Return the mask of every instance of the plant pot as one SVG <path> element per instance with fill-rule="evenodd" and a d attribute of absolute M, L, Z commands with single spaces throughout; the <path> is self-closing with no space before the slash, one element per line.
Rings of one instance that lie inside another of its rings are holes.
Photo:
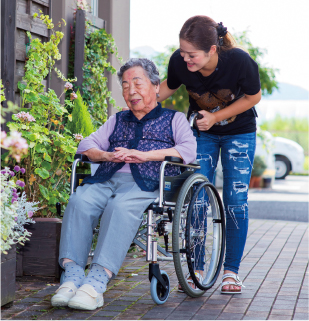
<path fill-rule="evenodd" d="M 57 218 L 34 218 L 36 223 L 26 226 L 27 230 L 32 233 L 30 240 L 25 243 L 25 246 L 19 248 L 17 256 L 16 271 L 17 276 L 29 275 L 38 276 L 45 276 L 54 277 L 58 279 L 60 278 L 60 267 L 58 263 L 59 248 L 62 220 Z"/>
<path fill-rule="evenodd" d="M 265 188 L 269 188 L 271 187 L 272 179 L 273 178 L 266 177 L 264 178 L 263 179 L 263 187 Z"/>
<path fill-rule="evenodd" d="M 262 180 L 262 176 L 251 176 L 250 182 L 249 184 L 249 188 L 259 188 L 261 185 Z"/>
<path fill-rule="evenodd" d="M 1 254 L 1 306 L 8 304 L 14 301 L 15 297 L 15 291 L 16 275 L 15 271 L 16 261 L 16 246 L 14 245 L 8 252 L 8 254 Z"/>

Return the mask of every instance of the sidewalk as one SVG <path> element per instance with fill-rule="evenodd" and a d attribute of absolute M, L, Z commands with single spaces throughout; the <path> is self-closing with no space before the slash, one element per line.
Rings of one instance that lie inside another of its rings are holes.
<path fill-rule="evenodd" d="M 129 253 L 118 276 L 110 283 L 107 291 L 104 295 L 104 306 L 94 311 L 81 311 L 68 308 L 53 308 L 50 303 L 50 298 L 59 285 L 53 279 L 24 277 L 18 280 L 17 285 L 16 299 L 11 307 L 2 308 L 1 315 L 1 320 L 75 320 L 79 319 L 100 320 L 147 320 L 151 319 L 172 320 L 182 319 L 203 320 L 308 320 L 308 223 L 251 219 L 249 227 L 248 237 L 239 275 L 244 282 L 245 286 L 241 295 L 221 295 L 219 291 L 220 277 L 213 288 L 206 292 L 202 297 L 193 299 L 182 293 L 177 292 L 177 278 L 175 274 L 173 263 L 160 263 L 160 267 L 169 274 L 171 282 L 171 293 L 166 303 L 159 306 L 152 301 L 150 294 L 150 284 L 148 278 L 148 266 L 141 252 Z"/>

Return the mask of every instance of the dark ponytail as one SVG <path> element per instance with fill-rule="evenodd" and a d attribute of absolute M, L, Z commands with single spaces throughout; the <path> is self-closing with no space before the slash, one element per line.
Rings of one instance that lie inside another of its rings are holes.
<path fill-rule="evenodd" d="M 214 20 L 206 16 L 198 15 L 190 18 L 186 21 L 180 31 L 179 38 L 184 40 L 190 43 L 200 50 L 204 50 L 207 54 L 209 52 L 212 45 L 216 45 L 218 54 L 222 51 L 226 51 L 236 47 L 236 42 L 232 36 L 223 25 L 222 23 L 217 24 Z"/>

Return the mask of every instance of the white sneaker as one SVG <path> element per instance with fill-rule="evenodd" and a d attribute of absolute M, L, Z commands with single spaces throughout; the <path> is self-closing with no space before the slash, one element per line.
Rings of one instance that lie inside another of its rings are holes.
<path fill-rule="evenodd" d="M 69 300 L 68 305 L 70 308 L 86 310 L 94 310 L 99 307 L 102 307 L 104 302 L 103 297 L 103 293 L 97 293 L 91 284 L 84 284 L 77 290 L 75 296 L 71 299 Z"/>
<path fill-rule="evenodd" d="M 55 294 L 56 293 L 51 299 L 51 302 L 52 306 L 66 306 L 68 305 L 68 301 L 74 296 L 77 290 L 77 288 L 73 282 L 65 282 L 56 290 Z"/>

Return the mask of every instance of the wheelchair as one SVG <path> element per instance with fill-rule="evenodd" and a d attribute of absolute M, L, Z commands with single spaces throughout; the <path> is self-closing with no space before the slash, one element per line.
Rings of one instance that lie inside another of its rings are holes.
<path fill-rule="evenodd" d="M 176 157 L 166 157 L 160 166 L 159 196 L 145 211 L 143 221 L 132 242 L 146 252 L 146 260 L 149 264 L 149 272 L 150 290 L 153 301 L 158 304 L 162 304 L 167 301 L 170 291 L 170 282 L 168 274 L 159 268 L 159 261 L 173 261 L 180 288 L 192 298 L 201 296 L 214 285 L 219 275 L 222 265 L 225 247 L 225 219 L 223 207 L 219 193 L 204 175 L 194 172 L 200 168 L 198 161 L 191 164 L 183 164 L 181 159 Z M 100 164 L 91 162 L 85 155 L 76 154 L 72 165 L 71 184 L 71 195 L 87 174 L 76 174 L 77 164 L 81 162 L 95 164 Z M 181 174 L 171 177 L 163 175 L 167 164 L 181 167 Z M 167 224 L 172 225 L 172 249 L 169 248 L 169 233 L 167 229 Z M 158 237 L 164 237 L 164 247 L 158 244 Z M 191 287 L 192 281 L 196 287 Z"/>

